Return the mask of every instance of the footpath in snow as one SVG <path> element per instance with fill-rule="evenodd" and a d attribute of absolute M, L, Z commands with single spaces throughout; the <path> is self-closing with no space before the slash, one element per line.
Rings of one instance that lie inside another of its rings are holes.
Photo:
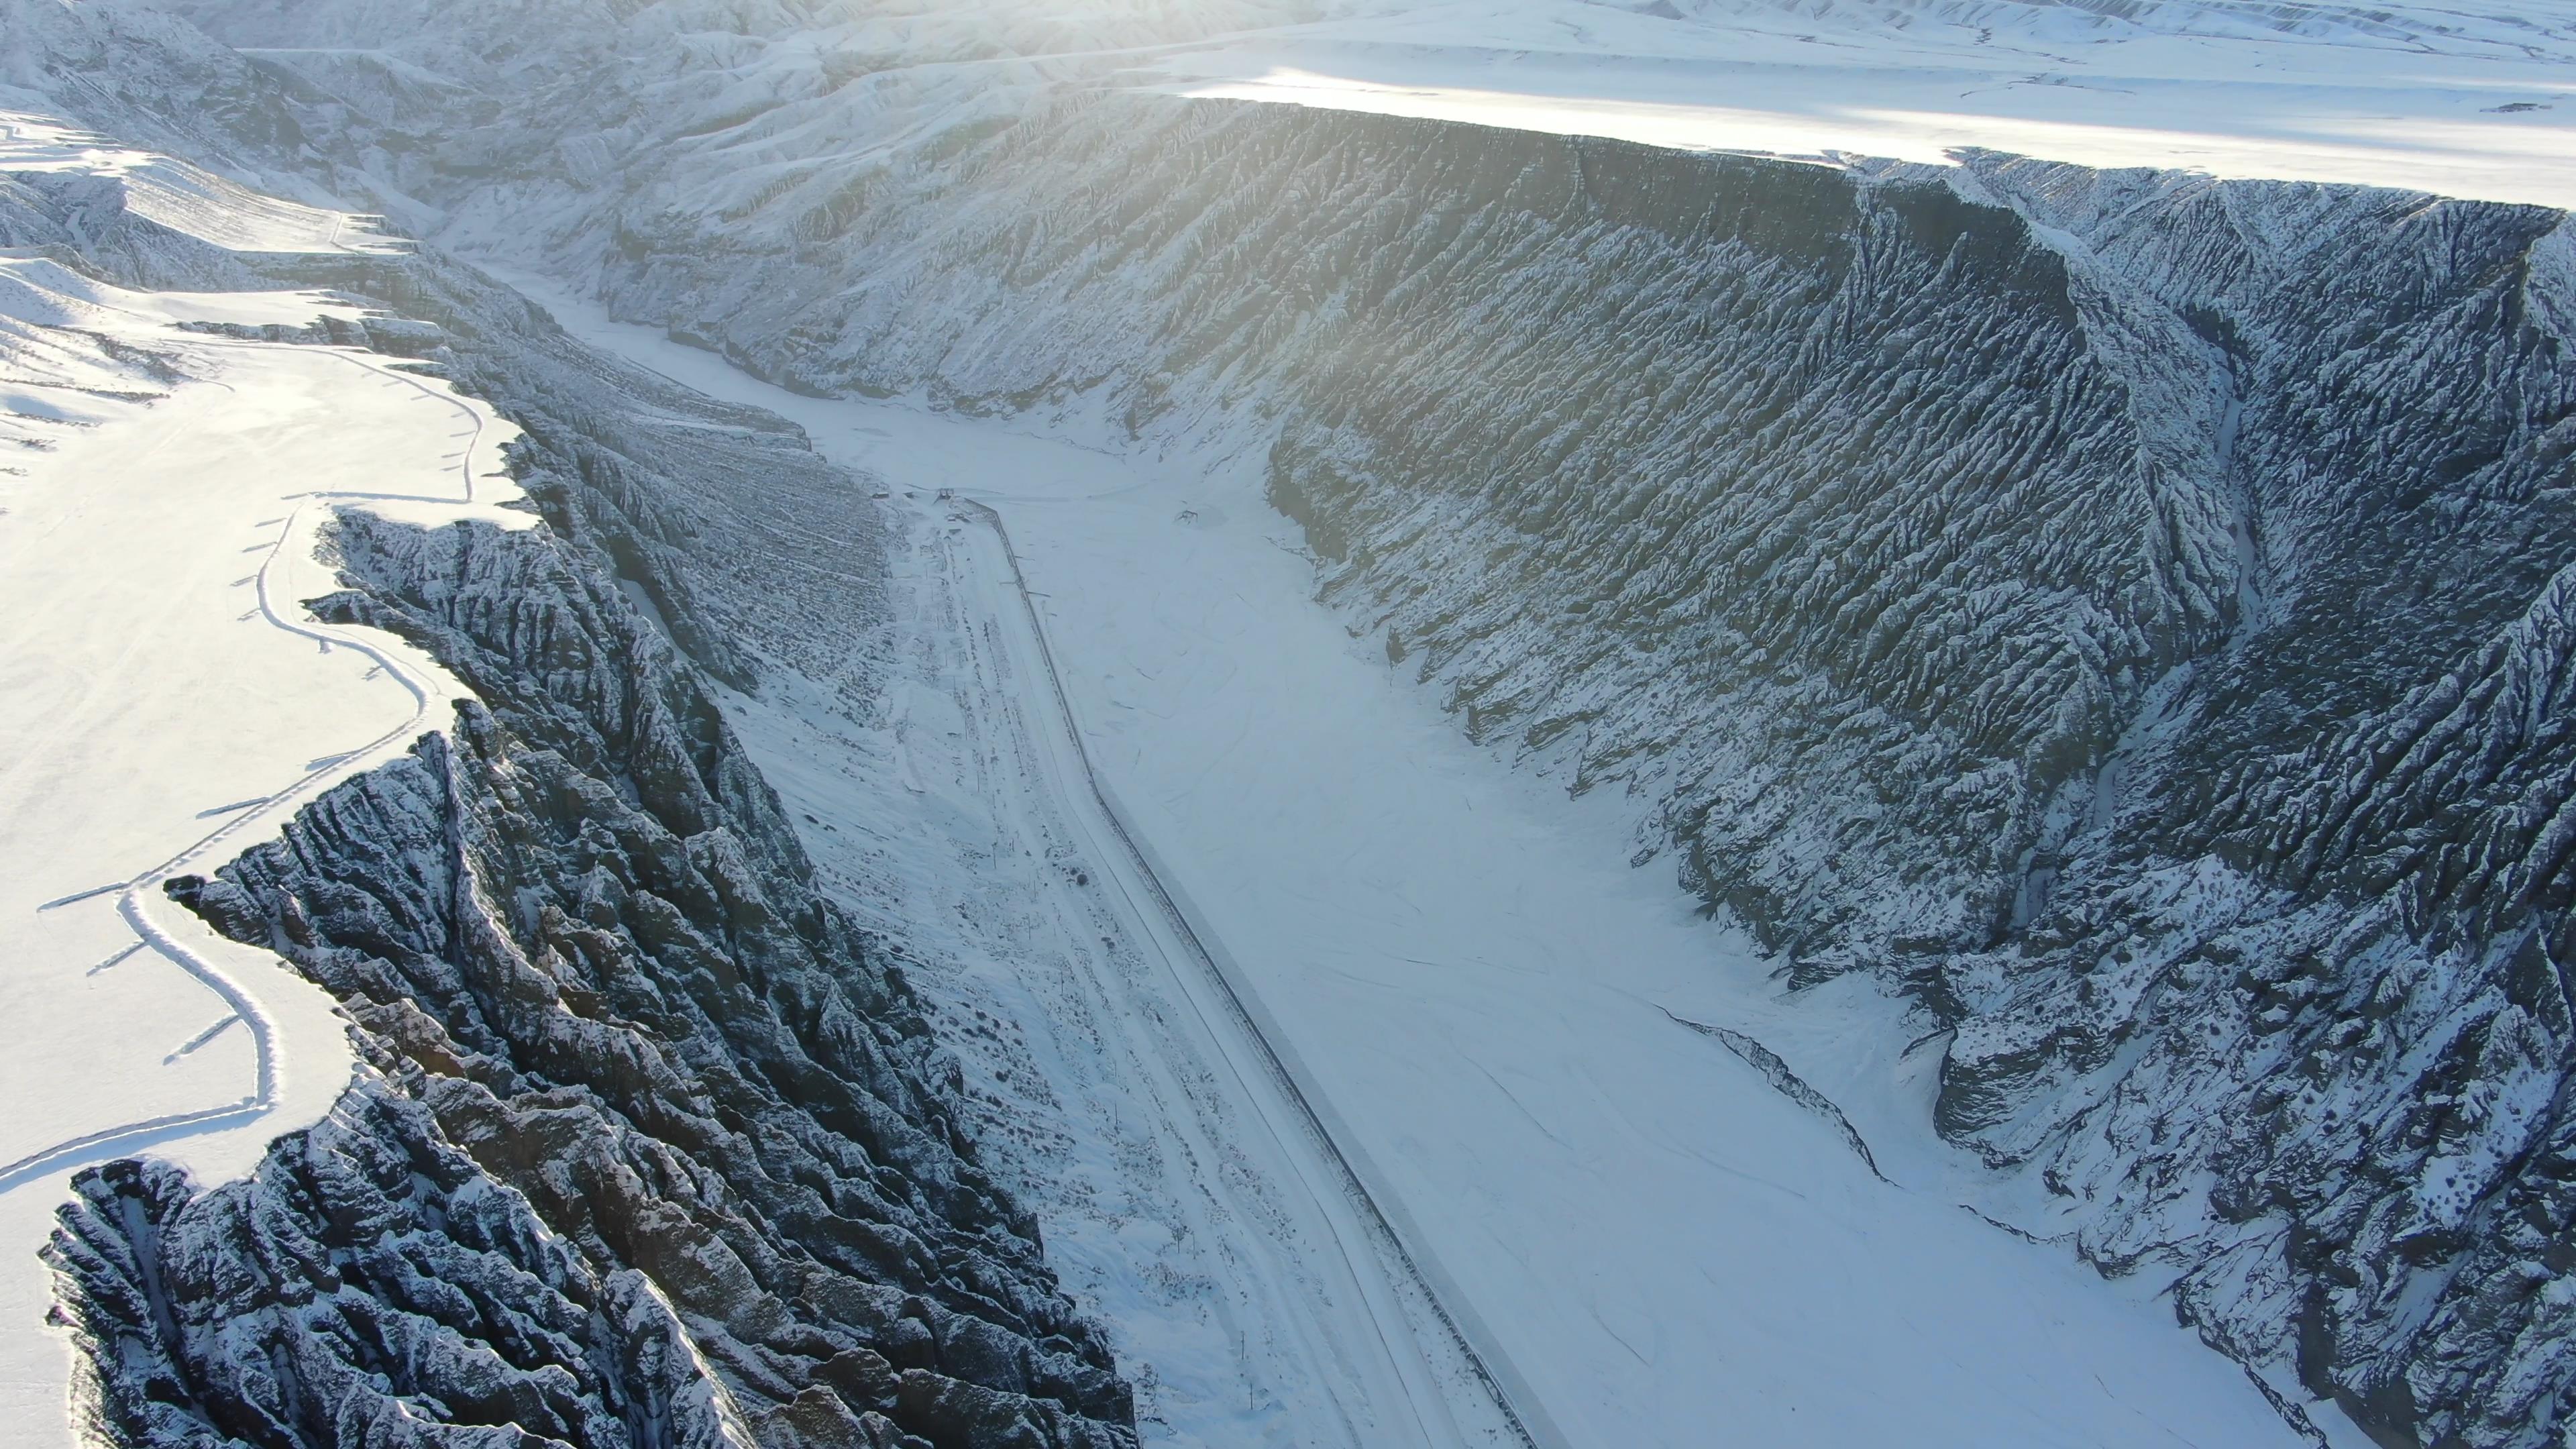
<path fill-rule="evenodd" d="M 1261 502 L 1257 471 L 1194 459 L 1154 461 L 904 407 L 800 398 L 536 285 L 576 334 L 712 394 L 764 406 L 804 425 L 828 455 L 924 497 L 944 488 L 999 509 L 1017 543 L 1089 754 L 1162 871 L 1230 954 L 1380 1194 L 1410 1223 L 1416 1252 L 1486 1330 L 1565 1442 L 1585 1446 L 1741 1442 L 1839 1446 L 2258 1446 L 2299 1442 L 2236 1368 L 2180 1330 L 2149 1284 L 2107 1284 L 2059 1248 L 2025 1243 L 1980 1221 L 1963 1202 L 2010 1216 L 2019 1190 L 1941 1148 L 1928 1132 L 1930 1053 L 1905 1060 L 1895 1007 L 1850 982 L 1787 1003 L 1740 939 L 1700 917 L 1663 868 L 1629 869 L 1627 812 L 1618 800 L 1574 801 L 1467 744 L 1425 695 L 1316 606 L 1292 527 Z M 875 734 L 827 724 L 828 706 L 774 701 L 746 713 L 746 737 L 850 887 L 898 897 L 864 863 L 892 847 L 831 845 L 886 818 L 853 781 L 890 777 L 934 812 L 975 820 L 1031 769 L 1062 776 L 1061 751 L 1014 761 L 980 753 L 1000 709 L 1042 734 L 1052 706 L 1022 662 L 982 676 L 1012 689 L 938 690 L 898 659 L 894 725 Z M 1003 832 L 956 858 L 975 886 L 915 882 L 911 915 L 960 923 L 959 975 L 980 978 L 976 1024 L 1031 1045 L 1014 1059 L 1047 1080 L 991 1085 L 1082 1111 L 1176 1108 L 1100 1080 L 1155 1042 L 1081 1051 L 1080 1013 L 1120 1011 L 1114 995 L 1067 1003 L 1065 965 L 1027 947 L 1078 936 L 1060 924 L 1006 939 L 976 924 L 1044 871 L 1087 883 L 1112 847 L 1079 822 L 1041 830 L 1042 856 Z M 1204 1410 L 1227 1377 L 1189 1326 L 1257 1302 L 1226 1252 L 1198 1259 L 1210 1280 L 1117 1296 L 1122 1253 L 1166 1264 L 1151 1186 L 1208 1195 L 1207 1163 L 1161 1164 L 1161 1176 L 1104 1172 L 1129 1198 L 1056 1193 L 1047 1232 L 1072 1286 L 1116 1323 L 1134 1372 L 1187 1379 Z M 953 572 L 942 613 L 914 613 L 895 654 L 1007 652 L 1000 560 L 964 542 L 965 518 L 923 520 L 898 501 L 901 568 Z M 1842 1108 L 1850 1128 L 1776 1090 L 1763 1072 L 1691 1022 L 1759 1039 Z M 1065 1128 L 1031 1160 L 1075 1160 L 1105 1144 Z M 1299 1315 L 1326 1335 L 1353 1330 L 1311 1303 Z M 1867 1138 L 1883 1179 L 1853 1150 L 1848 1132 Z"/>
<path fill-rule="evenodd" d="M 144 1151 L 180 1162 L 208 1186 L 249 1169 L 273 1137 L 319 1119 L 348 1082 L 354 1059 L 331 999 L 272 955 L 223 940 L 160 894 L 170 875 L 210 871 L 265 837 L 318 792 L 407 748 L 461 690 L 423 656 L 379 632 L 313 623 L 299 602 L 338 587 L 314 552 L 334 508 L 359 505 L 426 522 L 467 515 L 517 527 L 530 517 L 491 506 L 517 490 L 495 476 L 508 426 L 440 384 L 343 350 L 233 341 L 178 331 L 176 320 L 303 325 L 339 307 L 314 294 L 141 294 L 104 286 L 42 259 L 0 256 L 0 439 L 13 443 L 0 476 L 0 812 L 0 915 L 9 947 L 0 982 L 0 1326 L 0 1419 L 13 1446 L 69 1445 L 70 1344 L 43 1324 L 52 1283 L 37 1255 L 79 1167 Z M 199 238 L 261 252 L 305 251 L 351 231 L 344 219 L 267 202 L 225 215 Z M 27 122 L 9 133 L 21 143 L 54 129 Z"/>

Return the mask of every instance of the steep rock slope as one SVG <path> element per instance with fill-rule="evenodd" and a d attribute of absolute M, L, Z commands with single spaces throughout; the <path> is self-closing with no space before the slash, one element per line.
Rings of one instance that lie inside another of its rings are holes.
<path fill-rule="evenodd" d="M 424 645 L 485 701 L 406 759 L 325 794 L 274 843 L 176 892 L 226 933 L 276 948 L 345 1000 L 371 1072 L 321 1127 L 282 1139 L 252 1178 L 201 1194 L 169 1169 L 125 1162 L 87 1174 L 50 1251 L 87 1363 L 89 1428 L 117 1443 L 714 1445 L 1131 1444 L 1134 1410 L 1105 1348 L 1054 1286 L 1030 1219 L 992 1185 L 959 1130 L 955 1078 L 905 984 L 817 894 L 796 837 L 672 638 L 747 684 L 759 636 L 698 601 L 718 561 L 756 556 L 759 531 L 781 515 L 844 538 L 838 606 L 865 605 L 875 535 L 863 496 L 777 419 L 716 405 L 585 354 L 524 303 L 437 258 L 350 258 L 275 279 L 358 288 L 411 310 L 277 339 L 376 346 L 473 376 L 530 421 L 517 464 L 554 528 L 420 530 L 349 512 L 335 533 L 347 591 L 317 605 L 330 618 L 388 627 Z M 22 181 L 1 197 L 11 233 L 132 285 L 237 284 L 98 188 Z"/>
<path fill-rule="evenodd" d="M 1471 732 L 1652 807 L 1641 848 L 1678 847 L 1686 880 L 1754 923 L 1804 981 L 1864 966 L 1911 990 L 1948 1041 L 1939 1126 L 1994 1160 L 2046 1174 L 2087 1254 L 2114 1272 L 2154 1263 L 2216 1343 L 2279 1364 L 2394 1441 L 2539 1442 L 2566 1394 L 2567 1036 L 2554 804 L 2569 778 L 2550 722 L 2569 414 L 2563 217 L 2357 190 L 2086 173 L 1989 160 L 1964 177 L 1862 176 L 1375 119 L 1071 98 L 932 167 L 774 168 L 733 213 L 614 207 L 557 243 L 599 269 L 610 296 L 803 389 L 930 393 L 957 406 L 1016 409 L 1095 394 L 1141 434 L 1273 429 L 1272 497 L 1309 526 L 1328 597 L 1441 686 Z"/>

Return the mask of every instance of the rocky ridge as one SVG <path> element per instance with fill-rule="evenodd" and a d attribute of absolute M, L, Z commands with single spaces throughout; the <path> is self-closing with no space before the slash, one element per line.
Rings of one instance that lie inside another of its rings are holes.
<path fill-rule="evenodd" d="M 114 188 L 21 176 L 0 197 L 8 236 L 131 286 L 332 285 L 387 309 L 273 340 L 371 346 L 484 388 L 527 427 L 513 464 L 550 527 L 415 529 L 350 510 L 333 533 L 346 590 L 314 605 L 326 617 L 392 629 L 427 648 L 481 698 L 399 764 L 350 780 L 299 814 L 283 838 L 173 892 L 231 936 L 275 948 L 344 1000 L 368 1071 L 324 1124 L 281 1139 L 251 1178 L 202 1193 L 168 1167 L 127 1162 L 85 1173 L 51 1248 L 67 1320 L 90 1350 L 82 1398 L 91 1431 L 116 1444 L 1108 1446 L 1135 1442 L 1132 1399 L 1098 1336 L 1054 1286 L 1031 1219 L 991 1182 L 961 1129 L 956 1077 L 903 978 L 818 892 L 792 827 L 721 721 L 706 674 L 747 686 L 799 607 L 865 611 L 876 553 L 865 489 L 814 457 L 790 427 L 587 355 L 528 304 L 434 255 L 230 264 L 118 208 Z M 832 537 L 845 571 L 829 579 L 776 579 L 765 633 L 718 578 L 787 518 Z"/>

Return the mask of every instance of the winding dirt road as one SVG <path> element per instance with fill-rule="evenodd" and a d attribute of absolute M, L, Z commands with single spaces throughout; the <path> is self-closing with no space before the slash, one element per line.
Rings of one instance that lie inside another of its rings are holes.
<path fill-rule="evenodd" d="M 36 1254 L 73 1172 L 150 1149 L 212 1183 L 248 1170 L 272 1138 L 327 1113 L 356 1065 L 332 1001 L 272 954 L 224 940 L 162 897 L 166 879 L 220 866 L 323 791 L 406 750 L 460 688 L 425 656 L 385 634 L 312 621 L 300 604 L 337 586 L 316 552 L 335 509 L 355 503 L 426 524 L 466 515 L 516 527 L 530 518 L 487 506 L 507 424 L 438 383 L 344 349 L 170 334 L 161 316 L 135 315 L 126 341 L 187 359 L 202 377 L 152 402 L 116 402 L 36 460 L 0 528 L 0 733 L 14 742 L 0 775 L 0 909 L 13 949 L 0 1004 L 0 1226 L 0 1420 L 27 1429 L 30 1444 L 71 1443 L 62 1405 L 70 1359 L 61 1338 L 39 1326 L 50 1289 Z M 281 311 L 310 318 L 309 298 L 278 298 Z"/>

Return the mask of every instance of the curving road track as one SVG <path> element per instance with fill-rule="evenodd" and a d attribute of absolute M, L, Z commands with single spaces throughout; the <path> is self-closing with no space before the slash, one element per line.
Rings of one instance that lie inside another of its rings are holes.
<path fill-rule="evenodd" d="M 111 404 L 32 467 L 0 528 L 0 727 L 13 741 L 0 773 L 0 871 L 14 954 L 0 985 L 0 1097 L 12 1105 L 0 1133 L 0 1418 L 29 1449 L 74 1442 L 64 1407 L 70 1353 L 43 1321 L 50 1283 L 36 1255 L 74 1171 L 151 1150 L 214 1183 L 249 1168 L 274 1136 L 320 1118 L 345 1088 L 354 1059 L 332 1001 L 273 955 L 226 941 L 160 896 L 167 878 L 217 867 L 322 792 L 403 752 L 458 689 L 429 659 L 388 636 L 309 620 L 299 601 L 334 588 L 332 571 L 314 557 L 320 531 L 340 505 L 372 505 L 422 523 L 472 515 L 513 527 L 533 519 L 483 506 L 504 423 L 436 382 L 342 349 L 170 335 L 160 314 L 129 313 L 109 322 L 132 345 L 224 360 L 215 383 L 185 385 L 150 406 Z M 253 301 L 224 299 L 215 310 L 246 315 Z"/>
<path fill-rule="evenodd" d="M 981 502 L 953 500 L 955 515 L 978 525 L 976 554 L 1006 656 L 1040 696 L 1030 733 L 1071 819 L 1132 923 L 1139 944 L 1157 957 L 1255 1118 L 1245 1125 L 1268 1136 L 1330 1239 L 1327 1253 L 1358 1310 L 1349 1320 L 1371 1341 L 1341 1346 L 1366 1362 L 1373 1399 L 1401 1406 L 1400 1422 L 1378 1425 L 1370 1442 L 1402 1442 L 1440 1449 L 1476 1442 L 1469 1424 L 1493 1416 L 1471 1413 L 1463 1424 L 1455 1396 L 1468 1393 L 1488 1400 L 1512 1439 L 1529 1449 L 1562 1449 L 1567 1443 L 1519 1374 L 1435 1264 L 1407 1240 L 1400 1204 L 1393 1212 L 1365 1176 L 1366 1162 L 1336 1136 L 1329 1113 L 1212 936 L 1156 868 L 1151 846 L 1129 828 L 1110 788 L 1094 770 L 1002 516 Z M 1428 1347 L 1420 1341 L 1427 1329 L 1448 1341 Z M 1444 1375 L 1434 1357 L 1467 1370 Z"/>
<path fill-rule="evenodd" d="M 230 858 L 227 842 L 277 828 L 308 800 L 381 760 L 429 726 L 432 709 L 455 693 L 401 651 L 381 647 L 383 635 L 314 621 L 297 603 L 281 608 L 278 597 L 280 561 L 311 557 L 319 547 L 318 528 L 334 504 L 361 502 L 473 504 L 477 501 L 473 459 L 485 431 L 486 414 L 459 397 L 340 349 L 307 348 L 303 351 L 335 360 L 452 408 L 469 427 L 457 460 L 460 497 L 342 489 L 288 495 L 296 503 L 254 577 L 259 615 L 275 629 L 364 655 L 413 697 L 410 718 L 297 779 L 117 888 L 117 910 L 137 939 L 214 992 L 244 1025 L 252 1038 L 256 1076 L 254 1093 L 232 1104 L 145 1118 L 71 1137 L 0 1164 L 0 1190 L 197 1134 L 246 1125 L 275 1109 L 285 1059 L 274 1014 L 219 964 L 155 921 L 148 903 L 161 895 L 166 880 Z M 200 340 L 191 346 L 275 350 L 283 344 Z M 39 908 L 58 909 L 110 890 L 101 888 Z"/>

